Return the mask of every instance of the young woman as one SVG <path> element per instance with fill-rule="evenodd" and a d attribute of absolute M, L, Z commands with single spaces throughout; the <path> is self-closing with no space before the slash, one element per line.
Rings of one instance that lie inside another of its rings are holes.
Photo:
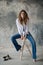
<path fill-rule="evenodd" d="M 18 44 L 16 40 L 17 39 L 21 38 L 22 40 L 28 38 L 26 39 L 30 40 L 32 47 L 32 53 L 33 61 L 36 61 L 36 43 L 33 37 L 29 31 L 28 30 L 28 25 L 27 27 L 29 20 L 29 18 L 27 12 L 25 10 L 21 10 L 17 19 L 16 18 L 16 23 L 18 31 L 18 33 L 17 34 L 12 36 L 11 39 L 17 51 L 19 51 L 21 49 L 21 45 Z"/>

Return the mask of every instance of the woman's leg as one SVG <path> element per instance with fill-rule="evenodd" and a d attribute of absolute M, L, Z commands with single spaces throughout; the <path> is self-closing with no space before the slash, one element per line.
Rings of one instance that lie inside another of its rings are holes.
<path fill-rule="evenodd" d="M 11 41 L 12 41 L 17 51 L 20 51 L 18 50 L 22 47 L 17 43 L 16 39 L 20 38 L 21 37 L 20 34 L 17 34 L 11 37 Z"/>
<path fill-rule="evenodd" d="M 33 59 L 36 59 L 36 43 L 34 39 L 30 33 L 29 34 L 28 33 L 26 37 L 29 41 L 30 39 L 30 41 L 32 45 L 32 55 Z"/>

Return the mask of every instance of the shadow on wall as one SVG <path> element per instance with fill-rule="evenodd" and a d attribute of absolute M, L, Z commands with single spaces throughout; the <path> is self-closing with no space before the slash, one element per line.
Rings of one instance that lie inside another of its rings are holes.
<path fill-rule="evenodd" d="M 28 5 L 33 4 L 38 4 L 43 7 L 43 0 L 20 0 L 22 1 L 19 0 L 18 1 L 28 4 Z"/>
<path fill-rule="evenodd" d="M 15 28 L 16 18 L 17 18 L 16 13 L 12 11 L 13 12 L 9 12 L 6 17 L 6 22 L 7 20 L 8 25 L 10 28 L 11 30 L 14 25 Z"/>
<path fill-rule="evenodd" d="M 37 18 L 39 19 L 43 19 L 43 7 L 38 7 L 37 14 Z"/>
<path fill-rule="evenodd" d="M 43 0 L 3 0 L 7 2 L 6 3 L 8 6 L 11 2 L 15 1 L 19 2 L 26 3 L 29 5 L 32 3 L 35 4 L 33 3 L 38 4 L 43 7 Z M 0 1 L 4 1 L 2 0 L 0 0 Z"/>
<path fill-rule="evenodd" d="M 32 27 L 33 34 L 35 34 L 36 42 L 37 44 L 42 45 L 43 45 L 43 23 L 38 23 L 40 24 L 33 24 Z"/>
<path fill-rule="evenodd" d="M 5 15 L 4 16 L 1 12 L 0 21 L 0 26 L 4 27 L 7 25 L 8 25 L 8 28 L 9 26 L 11 30 L 14 25 L 15 28 L 15 22 L 17 17 L 15 12 L 13 11 L 10 12 Z M 4 26 L 4 25 L 5 25 L 5 26 Z"/>

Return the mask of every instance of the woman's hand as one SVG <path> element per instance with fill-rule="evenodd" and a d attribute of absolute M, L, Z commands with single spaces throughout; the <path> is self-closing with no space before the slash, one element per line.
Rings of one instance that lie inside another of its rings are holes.
<path fill-rule="evenodd" d="M 21 34 L 21 40 L 23 40 L 23 36 Z"/>
<path fill-rule="evenodd" d="M 29 34 L 29 32 L 25 33 L 28 34 Z"/>
<path fill-rule="evenodd" d="M 22 41 L 23 39 L 27 39 L 26 38 L 25 36 L 21 36 Z"/>

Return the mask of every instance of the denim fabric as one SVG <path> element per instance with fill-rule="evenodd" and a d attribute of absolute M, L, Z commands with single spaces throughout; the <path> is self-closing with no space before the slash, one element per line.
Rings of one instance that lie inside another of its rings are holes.
<path fill-rule="evenodd" d="M 31 42 L 32 48 L 32 55 L 33 59 L 36 59 L 36 43 L 33 37 L 30 33 L 29 31 L 29 34 L 26 35 L 26 38 Z M 11 38 L 11 42 L 12 41 L 17 51 L 19 51 L 21 47 L 22 46 L 18 44 L 16 40 L 17 39 L 21 38 L 21 35 L 19 34 L 15 34 L 17 35 L 13 35 Z"/>

